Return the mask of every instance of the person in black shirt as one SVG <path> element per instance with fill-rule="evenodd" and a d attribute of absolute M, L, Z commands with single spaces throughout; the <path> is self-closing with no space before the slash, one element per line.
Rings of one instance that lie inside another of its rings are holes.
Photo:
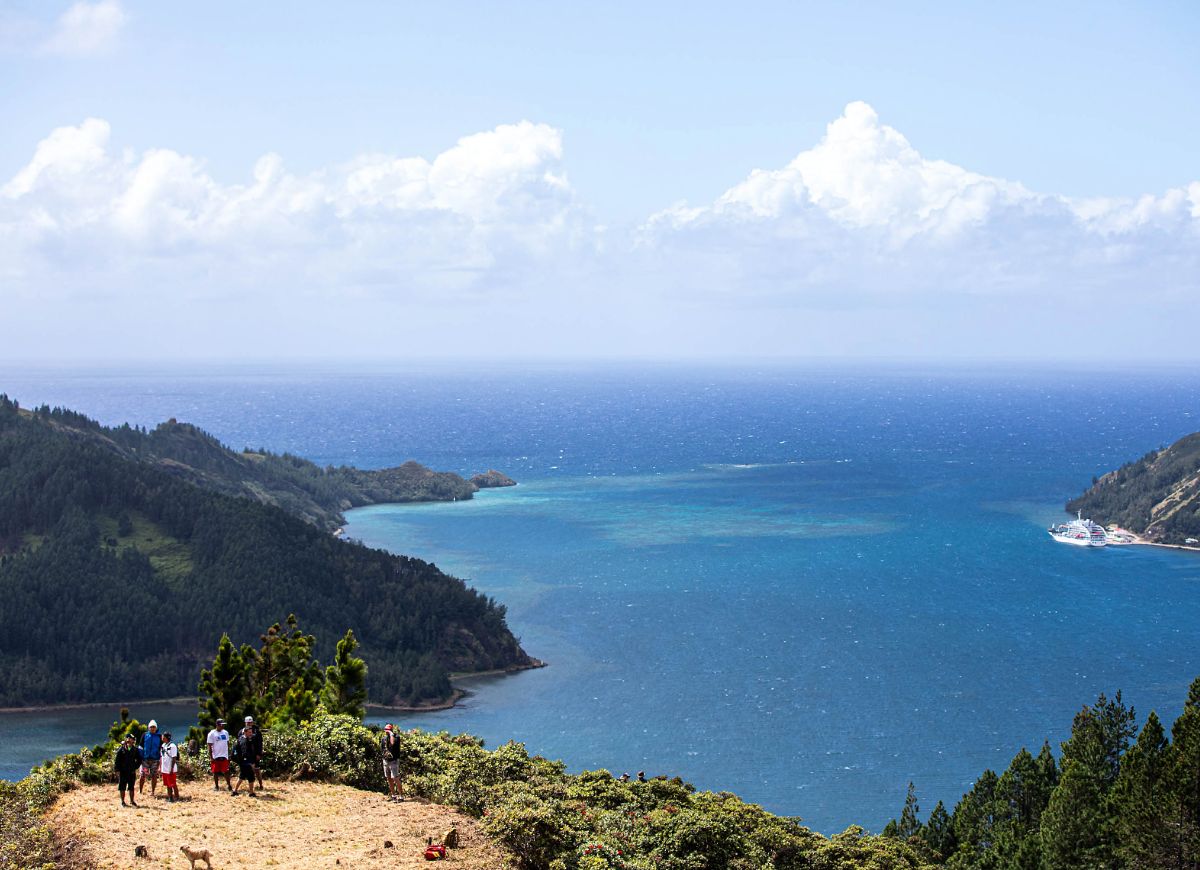
<path fill-rule="evenodd" d="M 254 729 L 252 725 L 247 725 L 238 735 L 234 749 L 234 757 L 239 767 L 238 780 L 230 795 L 237 795 L 243 782 L 247 782 L 249 796 L 255 796 L 255 773 L 254 766 L 256 757 L 255 752 Z"/>
<path fill-rule="evenodd" d="M 244 734 L 250 736 L 252 743 L 252 756 L 251 761 L 260 791 L 264 788 L 261 770 L 261 764 L 263 753 L 263 733 L 255 724 L 253 717 L 247 715 L 244 722 L 244 727 L 239 734 L 239 738 Z"/>
<path fill-rule="evenodd" d="M 130 804 L 135 807 L 139 806 L 134 798 L 135 792 L 135 779 L 142 762 L 141 755 L 135 743 L 135 737 L 132 733 L 127 735 L 123 743 L 117 750 L 114 757 L 114 766 L 118 776 L 122 806 L 126 806 L 125 793 L 128 789 Z"/>
<path fill-rule="evenodd" d="M 392 801 L 404 801 L 403 784 L 400 772 L 401 743 L 393 723 L 388 723 L 385 727 L 380 739 L 381 751 L 383 762 L 384 775 L 388 785 L 389 793 L 387 800 Z"/>

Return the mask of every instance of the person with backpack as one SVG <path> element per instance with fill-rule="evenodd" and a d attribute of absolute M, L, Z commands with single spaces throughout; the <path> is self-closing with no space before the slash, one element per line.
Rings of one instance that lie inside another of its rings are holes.
<path fill-rule="evenodd" d="M 141 754 L 136 744 L 134 735 L 130 733 L 126 737 L 114 755 L 114 768 L 118 775 L 118 782 L 122 805 L 126 807 L 125 793 L 128 789 L 130 804 L 135 807 L 139 806 L 134 798 L 134 789 L 137 772 L 141 765 Z"/>
<path fill-rule="evenodd" d="M 385 727 L 380 739 L 381 753 L 383 761 L 384 774 L 387 781 L 389 792 L 387 800 L 400 802 L 404 801 L 403 784 L 400 774 L 401 743 L 393 723 L 388 723 Z"/>
<path fill-rule="evenodd" d="M 151 718 L 147 732 L 143 735 L 141 743 L 141 775 L 139 785 L 139 794 L 144 793 L 144 786 L 148 776 L 151 780 L 153 798 L 159 777 L 161 754 L 162 738 L 158 732 L 157 722 Z"/>

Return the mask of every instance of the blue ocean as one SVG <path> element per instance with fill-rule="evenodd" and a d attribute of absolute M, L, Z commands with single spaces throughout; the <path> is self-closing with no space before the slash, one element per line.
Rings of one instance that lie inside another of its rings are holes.
<path fill-rule="evenodd" d="M 231 445 L 295 452 L 321 463 L 384 467 L 409 459 L 468 474 L 496 467 L 520 482 L 461 503 L 370 507 L 349 513 L 347 534 L 368 544 L 430 560 L 507 605 L 510 626 L 545 669 L 462 681 L 470 695 L 454 710 L 393 717 L 401 725 L 475 733 L 492 747 L 511 739 L 578 769 L 680 776 L 704 789 L 727 790 L 830 834 L 856 822 L 877 831 L 902 808 L 907 783 L 913 781 L 925 816 L 939 799 L 951 807 L 985 768 L 1003 770 L 1019 749 L 1064 740 L 1079 707 L 1117 689 L 1135 710 L 1173 721 L 1200 666 L 1200 554 L 1145 546 L 1086 551 L 1053 543 L 1044 529 L 1065 517 L 1062 505 L 1104 472 L 1200 428 L 1200 373 L 1192 369 L 591 366 L 436 367 L 432 365 L 351 370 L 241 368 L 161 371 L 8 368 L 0 388 L 25 404 L 68 405 L 108 423 L 152 424 L 171 417 L 196 423 Z M 98 741 L 114 710 L 0 716 L 0 775 L 19 776 L 40 757 Z M 186 722 L 190 707 L 166 713 Z"/>

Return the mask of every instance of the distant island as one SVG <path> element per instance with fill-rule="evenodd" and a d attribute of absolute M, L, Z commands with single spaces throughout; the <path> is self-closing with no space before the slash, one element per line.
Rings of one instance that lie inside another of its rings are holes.
<path fill-rule="evenodd" d="M 194 694 L 201 665 L 209 664 L 217 640 L 227 632 L 236 645 L 256 641 L 264 628 L 294 613 L 316 638 L 318 656 L 328 658 L 337 639 L 352 628 L 369 667 L 367 690 L 371 703 L 420 707 L 447 703 L 454 695 L 449 674 L 519 669 L 540 664 L 525 653 L 506 624 L 504 607 L 426 562 L 339 540 L 327 532 L 340 524 L 342 509 L 381 502 L 467 499 L 481 486 L 510 485 L 512 480 L 492 470 L 474 482 L 412 462 L 379 471 L 321 467 L 298 457 L 261 451 L 235 453 L 196 427 L 171 420 L 149 431 L 132 426 L 106 427 L 70 409 L 26 408 L 0 394 L 0 661 L 0 707 L 163 698 Z"/>
<path fill-rule="evenodd" d="M 1151 451 L 1142 457 L 1096 479 L 1086 492 L 1065 504 L 1070 513 L 1080 512 L 1103 525 L 1114 524 L 1137 534 L 1144 542 L 1180 546 L 1200 546 L 1200 431 L 1184 437 L 1168 447 Z"/>

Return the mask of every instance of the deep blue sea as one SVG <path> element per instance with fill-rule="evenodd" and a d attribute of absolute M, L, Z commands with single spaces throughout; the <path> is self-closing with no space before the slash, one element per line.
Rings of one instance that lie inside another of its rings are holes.
<path fill-rule="evenodd" d="M 507 605 L 510 626 L 547 669 L 465 682 L 471 696 L 453 711 L 396 717 L 402 725 L 476 733 L 492 747 L 512 738 L 575 769 L 679 775 L 705 789 L 728 790 L 829 834 L 856 822 L 876 830 L 900 811 L 910 779 L 926 814 L 940 798 L 951 807 L 985 768 L 1002 770 L 1020 748 L 1062 741 L 1079 706 L 1120 689 L 1142 719 L 1151 708 L 1172 722 L 1200 668 L 1200 554 L 1144 547 L 1087 551 L 1052 543 L 1044 528 L 1064 517 L 1061 505 L 1097 475 L 1200 428 L 1200 372 L 1193 369 L 1118 371 L 1054 368 L 739 367 L 465 368 L 395 367 L 374 370 L 218 369 L 162 372 L 10 368 L 0 372 L 0 388 L 23 403 L 72 406 L 107 423 L 153 424 L 170 416 L 196 423 L 229 444 L 295 452 L 319 462 L 383 467 L 414 458 L 432 467 L 471 473 L 497 467 L 521 482 L 464 503 L 366 508 L 350 513 L 348 534 L 369 544 L 428 559 Z M 0 775 L 19 776 L 39 757 L 98 741 L 115 711 L 0 716 Z"/>

